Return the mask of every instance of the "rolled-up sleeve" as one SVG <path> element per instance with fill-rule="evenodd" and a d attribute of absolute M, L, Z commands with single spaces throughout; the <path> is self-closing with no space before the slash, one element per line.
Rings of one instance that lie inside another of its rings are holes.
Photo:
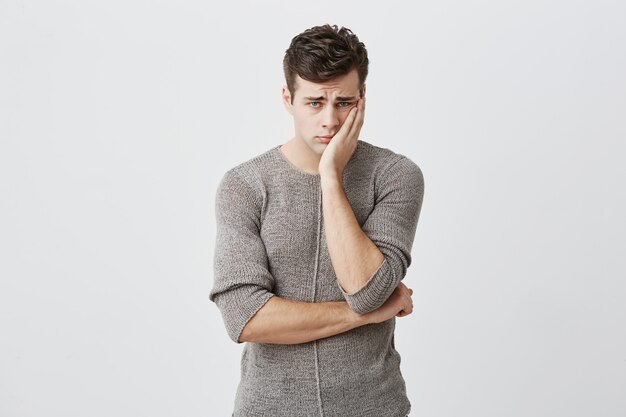
<path fill-rule="evenodd" d="M 239 338 L 246 324 L 273 295 L 274 280 L 268 269 L 268 260 L 265 246 L 260 236 L 260 218 L 262 203 L 261 197 L 256 195 L 253 188 L 231 168 L 224 176 L 218 186 L 215 201 L 216 225 L 216 241 L 213 264 L 214 282 L 208 298 L 215 303 L 221 312 L 228 335 L 235 343 L 240 343 Z"/>
<path fill-rule="evenodd" d="M 353 294 L 348 294 L 339 286 L 350 308 L 357 313 L 364 314 L 379 308 L 389 297 L 405 275 L 412 261 L 411 252 L 422 204 L 424 191 L 424 179 L 420 167 L 408 158 L 403 156 L 379 175 L 376 181 L 376 198 L 375 207 L 361 228 L 369 238 L 375 243 L 385 258 L 375 273 L 371 276 L 363 287 Z"/>

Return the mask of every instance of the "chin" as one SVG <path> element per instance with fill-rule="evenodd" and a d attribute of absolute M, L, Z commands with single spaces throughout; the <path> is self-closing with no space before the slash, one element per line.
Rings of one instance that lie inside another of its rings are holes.
<path fill-rule="evenodd" d="M 307 142 L 307 146 L 311 149 L 311 151 L 317 154 L 321 155 L 328 145 L 318 142 L 314 139 L 309 142 Z"/>

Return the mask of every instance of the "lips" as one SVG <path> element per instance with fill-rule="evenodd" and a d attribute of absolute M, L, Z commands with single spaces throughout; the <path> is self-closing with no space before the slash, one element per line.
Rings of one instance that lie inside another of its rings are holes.
<path fill-rule="evenodd" d="M 330 142 L 334 135 L 328 135 L 326 136 L 317 136 L 317 137 L 321 142 L 326 143 Z"/>
<path fill-rule="evenodd" d="M 317 136 L 318 140 L 324 143 L 328 143 L 332 140 L 333 136 Z"/>

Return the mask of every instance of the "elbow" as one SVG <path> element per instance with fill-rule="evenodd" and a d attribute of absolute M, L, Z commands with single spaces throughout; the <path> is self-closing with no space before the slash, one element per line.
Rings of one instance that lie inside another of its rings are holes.
<path fill-rule="evenodd" d="M 348 294 L 342 290 L 345 299 L 350 309 L 359 314 L 367 314 L 381 307 L 387 300 L 393 292 L 404 274 L 397 271 L 389 257 L 386 256 L 380 267 L 376 272 L 364 286 L 354 294 Z"/>
<path fill-rule="evenodd" d="M 244 335 L 243 329 L 239 332 L 239 327 L 235 324 L 228 324 L 227 322 L 226 327 L 227 333 L 229 337 L 234 343 L 239 344 L 240 344 L 246 341 L 245 338 L 248 335 Z"/>
<path fill-rule="evenodd" d="M 251 342 L 255 342 L 254 338 L 253 325 L 250 320 L 247 324 L 246 324 L 237 338 L 233 339 L 236 343 Z"/>
<path fill-rule="evenodd" d="M 247 339 L 247 335 L 245 333 L 245 327 L 241 334 L 240 334 L 238 338 L 234 339 L 233 339 L 235 343 L 240 344 L 246 342 L 250 342 L 252 341 Z"/>
<path fill-rule="evenodd" d="M 236 344 L 240 344 L 246 342 L 256 342 L 256 325 L 258 320 L 255 320 L 256 314 L 246 322 L 242 324 L 241 322 L 237 323 L 231 323 L 229 326 L 227 323 L 227 331 L 229 338 L 235 342 Z"/>
<path fill-rule="evenodd" d="M 271 323 L 266 310 L 273 308 L 269 305 L 273 303 L 269 300 L 255 312 L 243 326 L 243 327 L 237 336 L 232 339 L 237 343 L 249 342 L 260 343 L 271 343 L 272 337 L 275 333 L 272 329 Z M 269 317 L 273 316 L 270 312 Z"/>
<path fill-rule="evenodd" d="M 250 326 L 251 321 L 256 314 L 274 294 L 268 291 L 243 292 L 246 288 L 240 287 L 238 289 L 222 293 L 215 297 L 215 301 L 218 307 L 221 312 L 228 336 L 234 342 L 238 344 L 254 340 L 254 324 Z"/>

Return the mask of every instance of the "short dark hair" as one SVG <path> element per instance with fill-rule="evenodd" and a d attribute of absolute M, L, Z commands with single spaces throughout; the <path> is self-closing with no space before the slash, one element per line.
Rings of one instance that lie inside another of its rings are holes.
<path fill-rule="evenodd" d="M 283 61 L 283 67 L 287 86 L 291 94 L 291 102 L 293 103 L 295 92 L 295 81 L 296 75 L 307 81 L 318 83 L 329 81 L 356 69 L 359 77 L 359 90 L 361 90 L 368 74 L 368 66 L 369 62 L 365 46 L 349 28 L 327 25 L 316 26 L 306 30 L 293 38 L 289 47 L 286 51 Z"/>

